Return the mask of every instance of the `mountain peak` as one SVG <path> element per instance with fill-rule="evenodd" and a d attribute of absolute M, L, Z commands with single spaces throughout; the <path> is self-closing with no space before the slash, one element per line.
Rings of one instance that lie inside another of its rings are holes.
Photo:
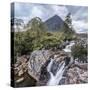
<path fill-rule="evenodd" d="M 48 27 L 50 29 L 48 30 L 55 31 L 61 28 L 64 22 L 58 15 L 55 15 L 53 16 L 47 20 L 46 19 L 45 23 Z"/>
<path fill-rule="evenodd" d="M 56 13 L 53 17 L 57 17 L 60 18 Z"/>
<path fill-rule="evenodd" d="M 51 19 L 61 19 L 56 13 L 55 15 L 48 19 L 48 20 Z"/>

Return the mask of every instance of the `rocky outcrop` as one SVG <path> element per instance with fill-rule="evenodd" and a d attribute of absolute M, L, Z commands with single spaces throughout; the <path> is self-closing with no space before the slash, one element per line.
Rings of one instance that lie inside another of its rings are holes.
<path fill-rule="evenodd" d="M 57 71 L 61 68 L 60 67 L 61 62 L 65 62 L 65 67 L 67 67 L 63 74 L 63 76 L 59 83 L 59 85 L 66 84 L 72 84 L 83 83 L 87 83 L 88 81 L 88 67 L 87 63 L 82 63 L 84 64 L 77 62 L 70 63 L 71 59 L 64 51 L 59 51 L 59 50 L 55 52 L 54 50 L 54 52 L 50 50 L 35 50 L 37 51 L 33 51 L 29 57 L 24 55 L 24 56 L 19 57 L 17 61 L 14 65 L 14 73 L 16 86 L 33 86 L 37 85 L 38 86 L 42 86 L 47 85 L 47 83 L 50 79 L 50 74 L 47 69 L 47 67 L 49 64 L 52 57 L 54 59 L 51 69 L 51 73 L 52 71 L 53 75 L 56 75 Z"/>
<path fill-rule="evenodd" d="M 16 83 L 18 82 L 18 83 L 24 80 L 24 77 L 21 76 L 26 72 L 27 72 L 28 68 L 27 66 L 28 64 L 28 60 L 25 55 L 22 56 L 17 58 L 17 61 L 14 65 L 14 72 Z M 18 79 L 15 77 L 20 77 Z"/>
<path fill-rule="evenodd" d="M 68 69 L 67 72 L 65 82 L 65 84 L 75 84 L 88 83 L 88 71 L 82 68 L 79 68 L 79 67 L 75 65 L 75 66 Z"/>
<path fill-rule="evenodd" d="M 36 85 L 36 81 L 35 78 L 34 78 L 28 74 L 28 64 L 29 56 L 24 55 L 22 56 L 17 58 L 17 61 L 14 65 L 14 77 L 15 83 L 15 87 L 21 87 L 34 86 Z"/>
<path fill-rule="evenodd" d="M 88 66 L 87 63 L 81 64 L 83 63 L 74 63 L 76 62 L 70 63 L 70 57 L 67 56 L 63 54 L 60 55 L 60 53 L 57 54 L 56 55 L 54 53 L 54 57 L 55 55 L 54 60 L 51 68 L 51 71 L 53 74 L 55 76 L 60 67 L 60 63 L 64 61 L 65 63 L 66 70 L 64 71 L 63 76 L 59 83 L 59 85 L 72 84 L 77 84 L 88 83 L 88 68 L 87 70 Z M 42 66 L 39 80 L 37 85 L 47 85 L 47 84 L 50 79 L 50 74 L 47 70 L 47 67 L 50 62 L 50 60 L 49 60 Z"/>
<path fill-rule="evenodd" d="M 40 73 L 39 79 L 37 83 L 38 86 L 42 86 L 46 85 L 46 84 L 50 78 L 50 75 L 48 71 L 47 72 L 47 67 L 50 62 L 50 60 L 48 60 L 44 63 L 46 64 L 43 64 L 41 68 Z"/>
<path fill-rule="evenodd" d="M 34 82 L 38 81 L 39 77 L 43 77 L 39 75 L 41 74 L 40 73 L 41 71 L 43 76 L 46 72 L 45 73 L 45 69 L 46 69 L 44 64 L 53 53 L 52 51 L 48 50 L 35 50 L 37 51 L 33 51 L 30 56 L 24 55 L 20 57 L 17 58 L 17 62 L 14 64 L 14 73 L 15 83 L 17 87 L 19 85 L 20 87 L 23 81 L 23 85 L 26 86 L 28 85 L 27 81 L 28 82 L 30 83 L 29 79 L 30 81 L 31 79 L 31 85 L 33 81 Z M 40 68 L 44 68 L 44 72 L 40 70 L 42 69 Z M 48 76 L 47 74 L 46 76 Z"/>
<path fill-rule="evenodd" d="M 30 58 L 28 64 L 28 73 L 32 76 L 38 81 L 38 80 L 40 76 L 41 68 L 44 64 L 49 58 L 53 53 L 52 51 L 48 50 L 35 50 L 37 51 L 33 51 L 30 56 Z"/>
<path fill-rule="evenodd" d="M 70 59 L 66 54 L 66 53 L 62 51 L 57 51 L 59 52 L 55 52 L 52 56 L 48 57 L 50 58 L 42 65 L 39 79 L 37 83 L 37 85 L 38 85 L 42 86 L 47 84 L 47 83 L 50 79 L 50 74 L 47 69 L 48 66 L 51 61 L 51 58 L 54 60 L 51 67 L 51 73 L 52 71 L 53 75 L 57 75 L 56 74 L 60 68 L 61 66 L 60 67 L 61 62 L 65 62 L 67 66 L 68 63 L 69 65 Z M 66 60 L 67 60 L 67 61 L 66 62 Z"/>

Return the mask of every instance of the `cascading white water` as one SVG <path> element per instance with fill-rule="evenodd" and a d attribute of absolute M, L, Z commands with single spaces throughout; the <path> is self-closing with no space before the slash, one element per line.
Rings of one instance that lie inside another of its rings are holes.
<path fill-rule="evenodd" d="M 68 52 L 68 56 L 71 57 L 70 63 L 73 63 L 73 56 L 71 54 L 72 50 L 71 52 L 71 49 L 73 45 L 74 47 L 75 43 L 74 41 L 71 41 L 70 44 L 65 47 L 65 49 L 63 49 L 67 54 Z"/>
<path fill-rule="evenodd" d="M 55 76 L 53 74 L 51 71 L 51 68 L 54 60 L 51 59 L 51 61 L 48 66 L 47 69 L 50 74 L 50 79 L 47 84 L 48 85 L 58 85 L 60 80 L 61 80 L 65 69 L 65 63 L 63 61 L 59 66 L 59 68 Z"/>
<path fill-rule="evenodd" d="M 51 60 L 48 66 L 47 65 L 47 70 L 50 74 L 50 79 L 47 83 L 47 85 L 58 85 L 60 81 L 63 77 L 63 74 L 65 70 L 65 62 L 61 62 L 55 75 L 53 75 L 53 72 L 52 74 L 51 69 L 54 59 L 51 59 Z M 62 49 L 66 52 L 71 53 L 71 47 L 76 43 L 72 42 L 69 42 L 71 43 L 64 48 L 66 49 Z M 72 59 L 72 57 L 70 58 Z M 71 61 L 72 61 L 73 60 L 71 60 Z"/>
<path fill-rule="evenodd" d="M 54 59 L 51 58 L 51 60 L 48 66 L 47 67 L 47 71 L 50 72 L 51 70 L 51 69 Z"/>
<path fill-rule="evenodd" d="M 73 42 L 69 42 L 71 43 L 64 48 L 66 49 L 62 49 L 66 52 L 70 52 L 71 54 L 71 48 L 75 43 L 72 41 Z"/>

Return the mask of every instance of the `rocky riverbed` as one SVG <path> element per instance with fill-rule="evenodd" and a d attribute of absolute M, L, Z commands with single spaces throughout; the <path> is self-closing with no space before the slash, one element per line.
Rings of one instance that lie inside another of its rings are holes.
<path fill-rule="evenodd" d="M 14 69 L 15 73 L 14 74 L 16 87 L 27 86 L 39 86 L 48 85 L 47 83 L 50 81 L 51 77 L 50 73 L 51 72 L 54 75 L 52 76 L 56 76 L 57 72 L 61 72 L 60 71 L 60 70 L 62 66 L 61 62 L 62 63 L 65 63 L 64 69 L 65 69 L 62 75 L 60 73 L 57 75 L 59 76 L 61 75 L 61 78 L 58 84 L 58 85 L 69 84 L 77 84 L 88 83 L 88 68 L 87 70 L 88 65 L 89 64 L 85 63 L 82 64 L 78 62 L 71 62 L 71 58 L 67 55 L 67 53 L 61 50 L 56 51 L 48 50 L 35 50 L 37 51 L 33 51 L 30 56 L 25 55 L 21 57 L 19 57 L 15 65 L 14 66 L 15 68 Z M 51 61 L 52 58 L 54 60 L 51 66 L 50 72 L 47 69 L 47 68 Z M 56 79 L 55 80 L 57 83 Z"/>

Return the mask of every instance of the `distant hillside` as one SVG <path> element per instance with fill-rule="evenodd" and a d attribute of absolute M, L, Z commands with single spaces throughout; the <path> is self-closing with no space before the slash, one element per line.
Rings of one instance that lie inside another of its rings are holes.
<path fill-rule="evenodd" d="M 88 36 L 88 34 L 86 33 L 77 33 L 77 36 L 83 38 L 87 38 Z"/>
<path fill-rule="evenodd" d="M 45 23 L 50 31 L 55 31 L 59 30 L 63 27 L 64 23 L 64 22 L 58 15 L 54 15 L 54 16 L 45 21 Z"/>

